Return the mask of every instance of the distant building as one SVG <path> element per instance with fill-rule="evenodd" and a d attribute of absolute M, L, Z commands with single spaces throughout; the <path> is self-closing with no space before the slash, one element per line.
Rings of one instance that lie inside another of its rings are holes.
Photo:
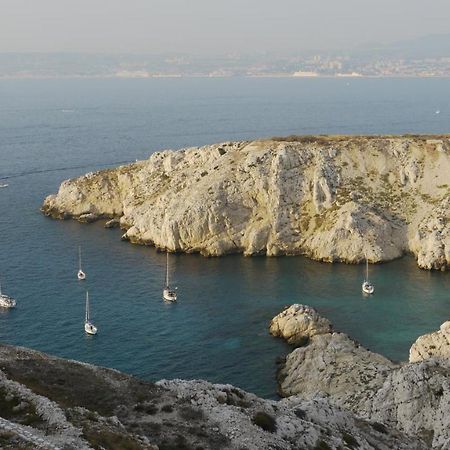
<path fill-rule="evenodd" d="M 297 71 L 292 75 L 295 77 L 317 77 L 320 75 L 316 72 L 312 71 Z"/>

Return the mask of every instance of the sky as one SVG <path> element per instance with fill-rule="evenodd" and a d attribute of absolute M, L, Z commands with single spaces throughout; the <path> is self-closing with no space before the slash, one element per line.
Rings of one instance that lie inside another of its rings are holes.
<path fill-rule="evenodd" d="M 99 53 L 184 53 L 201 55 L 263 52 L 283 54 L 313 50 L 344 50 L 368 43 L 389 43 L 431 34 L 449 33 L 450 19 L 450 0 L 206 0 L 0 0 L 0 52 L 80 52 Z"/>

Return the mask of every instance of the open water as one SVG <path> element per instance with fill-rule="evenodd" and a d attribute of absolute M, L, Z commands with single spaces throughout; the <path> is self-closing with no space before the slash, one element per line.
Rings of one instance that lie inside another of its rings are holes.
<path fill-rule="evenodd" d="M 164 378 L 204 378 L 214 382 L 231 383 L 266 397 L 276 396 L 276 359 L 289 351 L 288 345 L 268 335 L 267 323 L 285 305 L 300 301 L 318 308 L 338 329 L 351 335 L 364 345 L 395 360 L 407 360 L 409 347 L 418 335 L 435 329 L 450 316 L 450 274 L 420 271 L 411 257 L 371 267 L 371 277 L 376 285 L 376 295 L 367 299 L 360 294 L 363 267 L 317 263 L 301 257 L 247 258 L 238 255 L 209 259 L 196 255 L 173 255 L 173 279 L 179 287 L 179 304 L 167 305 L 160 299 L 166 258 L 152 248 L 136 246 L 120 241 L 120 230 L 104 230 L 101 224 L 84 225 L 71 221 L 52 221 L 38 211 L 44 196 L 56 191 L 62 180 L 123 162 L 146 158 L 154 151 L 231 140 L 292 134 L 439 133 L 450 132 L 450 79 L 237 79 L 66 80 L 0 80 L 0 184 L 8 183 L 10 187 L 0 189 L 0 273 L 3 290 L 18 299 L 18 307 L 11 311 L 0 311 L 0 341 L 110 367 L 153 380 Z M 89 288 L 94 320 L 100 329 L 97 337 L 86 336 L 83 329 L 85 287 Z M 89 279 L 83 284 L 76 280 L 77 248 L 81 243 L 84 253 L 84 265 Z"/>

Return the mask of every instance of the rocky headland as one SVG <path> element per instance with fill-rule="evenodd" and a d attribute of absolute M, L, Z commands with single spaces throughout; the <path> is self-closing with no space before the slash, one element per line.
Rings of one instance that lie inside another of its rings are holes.
<path fill-rule="evenodd" d="M 283 397 L 299 396 L 305 400 L 323 396 L 334 406 L 353 412 L 357 417 L 376 422 L 423 440 L 429 448 L 450 449 L 450 359 L 448 335 L 450 322 L 444 323 L 439 331 L 420 337 L 413 345 L 410 352 L 410 362 L 397 364 L 376 353 L 367 350 L 348 336 L 323 326 L 325 320 L 312 308 L 302 305 L 292 305 L 273 319 L 270 325 L 271 334 L 302 344 L 287 356 L 278 373 L 279 392 Z M 287 335 L 277 330 L 288 330 Z"/>
<path fill-rule="evenodd" d="M 444 270 L 450 266 L 450 136 L 307 136 L 244 142 L 232 142 L 176 151 L 163 151 L 152 154 L 148 160 L 89 174 L 62 183 L 57 194 L 47 196 L 41 210 L 47 215 L 59 219 L 73 218 L 85 223 L 110 218 L 109 227 L 120 225 L 125 231 L 124 238 L 136 243 L 152 245 L 172 251 L 197 252 L 211 256 L 240 252 L 249 255 L 287 255 L 302 254 L 318 260 L 357 263 L 367 257 L 372 263 L 391 260 L 407 253 L 414 254 L 420 268 Z"/>

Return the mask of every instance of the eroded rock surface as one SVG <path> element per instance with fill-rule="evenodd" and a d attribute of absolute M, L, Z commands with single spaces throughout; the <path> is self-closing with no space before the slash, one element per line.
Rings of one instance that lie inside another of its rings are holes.
<path fill-rule="evenodd" d="M 271 255 L 302 254 L 323 261 L 361 262 L 365 255 L 373 262 L 390 260 L 408 252 L 415 253 L 420 267 L 445 270 L 450 264 L 449 200 L 450 190 L 450 141 L 448 136 L 360 137 L 331 136 L 327 137 L 302 137 L 246 142 L 232 142 L 196 148 L 154 153 L 148 160 L 90 174 L 62 183 L 58 193 L 45 199 L 42 209 L 45 214 L 57 218 L 74 218 L 84 222 L 100 218 L 120 218 L 120 224 L 126 231 L 124 238 L 136 243 L 150 244 L 173 251 L 196 252 L 213 256 L 236 252 Z"/>
<path fill-rule="evenodd" d="M 359 419 L 352 413 L 339 409 L 324 398 L 305 400 L 295 397 L 279 401 L 265 400 L 229 385 L 212 384 L 205 381 L 162 380 L 156 383 L 145 382 L 113 370 L 61 359 L 23 348 L 0 345 L 0 448 L 16 450 L 34 449 L 51 450 L 127 449 L 132 450 L 194 449 L 217 450 L 264 450 L 275 449 L 284 450 L 340 448 L 426 450 L 424 442 L 376 423 Z"/>
<path fill-rule="evenodd" d="M 425 440 L 431 448 L 450 449 L 450 359 L 442 357 L 447 348 L 443 337 L 448 331 L 448 321 L 439 332 L 419 338 L 410 353 L 419 359 L 428 358 L 420 363 L 395 364 L 382 356 L 366 349 L 343 333 L 332 332 L 312 336 L 307 345 L 293 350 L 287 357 L 284 365 L 280 368 L 278 376 L 280 394 L 284 396 L 298 395 L 306 399 L 313 399 L 317 396 L 326 396 L 332 404 L 346 409 L 365 419 L 375 421 Z M 433 346 L 433 353 L 429 354 L 429 349 Z"/>
<path fill-rule="evenodd" d="M 441 325 L 439 330 L 419 337 L 410 349 L 409 361 L 414 362 L 421 361 L 432 357 L 450 359 L 450 321 L 446 321 Z"/>

